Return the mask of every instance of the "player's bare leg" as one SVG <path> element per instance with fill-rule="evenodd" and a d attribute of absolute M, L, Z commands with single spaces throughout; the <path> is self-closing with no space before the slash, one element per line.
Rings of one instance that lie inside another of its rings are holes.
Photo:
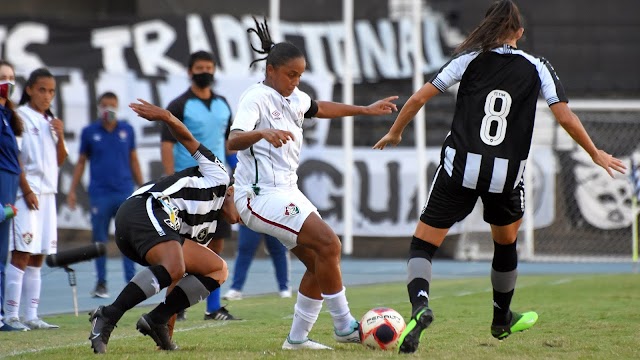
<path fill-rule="evenodd" d="M 297 243 L 312 250 L 315 256 L 313 273 L 321 292 L 322 297 L 326 302 L 334 324 L 334 337 L 336 341 L 345 343 L 354 342 L 360 342 L 359 329 L 359 324 L 350 311 L 346 296 L 346 290 L 343 285 L 340 267 L 341 247 L 340 240 L 330 227 L 315 213 L 311 213 L 305 221 L 299 233 Z"/>

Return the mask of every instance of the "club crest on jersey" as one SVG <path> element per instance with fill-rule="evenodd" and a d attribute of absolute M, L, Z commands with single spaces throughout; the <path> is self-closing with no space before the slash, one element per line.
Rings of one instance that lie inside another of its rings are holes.
<path fill-rule="evenodd" d="M 272 116 L 274 120 L 279 120 L 281 119 L 281 115 L 282 115 L 279 111 L 275 110 L 274 109 L 271 113 Z"/>
<path fill-rule="evenodd" d="M 284 215 L 287 216 L 292 216 L 296 215 L 300 213 L 299 209 L 294 203 L 290 203 L 289 205 L 285 207 L 285 211 Z"/>
<path fill-rule="evenodd" d="M 28 233 L 22 233 L 22 239 L 25 244 L 29 245 L 33 240 L 33 233 L 26 232 Z"/>
<path fill-rule="evenodd" d="M 175 231 L 177 231 L 180 229 L 181 225 L 180 220 L 178 217 L 173 217 L 175 218 L 164 219 L 165 224 Z"/>
<path fill-rule="evenodd" d="M 121 130 L 118 134 L 119 137 L 121 141 L 123 141 L 127 139 L 128 135 L 126 131 L 125 130 Z"/>
<path fill-rule="evenodd" d="M 198 242 L 204 242 L 208 234 L 208 230 L 207 228 L 203 228 L 197 233 L 196 238 Z"/>

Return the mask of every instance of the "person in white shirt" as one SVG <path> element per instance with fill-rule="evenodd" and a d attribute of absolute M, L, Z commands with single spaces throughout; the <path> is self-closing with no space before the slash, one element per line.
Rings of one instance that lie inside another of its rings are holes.
<path fill-rule="evenodd" d="M 315 117 L 324 118 L 359 115 L 379 115 L 388 114 L 397 109 L 393 101 L 397 96 L 385 98 L 365 107 L 324 101 L 315 101 L 297 88 L 306 66 L 305 56 L 295 45 L 285 42 L 274 44 L 270 37 L 266 21 L 263 25 L 256 20 L 256 29 L 248 29 L 259 36 L 263 50 L 253 50 L 266 55 L 266 80 L 248 88 L 241 97 L 227 144 L 229 150 L 238 150 L 238 162 L 235 174 L 235 203 L 244 224 L 255 231 L 276 237 L 304 263 L 307 269 L 300 283 L 292 326 L 289 334 L 282 347 L 289 350 L 306 349 L 332 349 L 327 346 L 309 339 L 308 335 L 319 314 L 324 299 L 333 319 L 335 340 L 343 343 L 360 342 L 358 321 L 353 317 L 348 306 L 340 270 L 341 243 L 336 234 L 321 218 L 316 208 L 297 187 L 297 172 L 302 141 L 302 124 L 305 118 Z"/>
<path fill-rule="evenodd" d="M 5 307 L 7 323 L 16 328 L 23 329 L 51 329 L 59 326 L 49 324 L 38 318 L 37 311 L 40 299 L 41 281 L 41 269 L 45 255 L 57 253 L 57 227 L 56 196 L 58 185 L 58 172 L 67 155 L 63 131 L 63 122 L 54 116 L 50 109 L 56 90 L 56 82 L 52 74 L 44 68 L 32 71 L 24 88 L 18 112 L 24 123 L 20 154 L 19 158 L 24 170 L 21 174 L 16 203 L 20 216 L 14 217 L 10 232 L 11 261 L 6 272 Z M 20 301 L 22 294 L 27 301 L 24 311 L 23 321 L 19 320 Z"/>

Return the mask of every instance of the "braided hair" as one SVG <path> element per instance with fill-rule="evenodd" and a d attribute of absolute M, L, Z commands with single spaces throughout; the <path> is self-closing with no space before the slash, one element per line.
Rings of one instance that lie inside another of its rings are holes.
<path fill-rule="evenodd" d="M 280 66 L 292 59 L 296 58 L 305 57 L 301 50 L 291 43 L 287 42 L 274 43 L 269 32 L 268 24 L 266 18 L 264 19 L 264 23 L 260 23 L 255 17 L 253 17 L 256 27 L 247 29 L 248 34 L 255 33 L 258 37 L 261 44 L 261 49 L 256 49 L 251 43 L 251 48 L 256 52 L 267 56 L 257 59 L 251 62 L 250 67 L 257 62 L 266 60 L 266 66 L 271 65 L 275 68 Z"/>

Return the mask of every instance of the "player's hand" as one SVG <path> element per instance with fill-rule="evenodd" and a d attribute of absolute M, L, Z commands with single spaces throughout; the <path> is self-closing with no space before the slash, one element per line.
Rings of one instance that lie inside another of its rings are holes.
<path fill-rule="evenodd" d="M 24 196 L 24 200 L 26 204 L 28 209 L 33 210 L 39 210 L 39 204 L 38 199 L 36 194 L 32 192 L 31 192 Z"/>
<path fill-rule="evenodd" d="M 380 149 L 380 150 L 384 149 L 387 145 L 391 145 L 396 146 L 400 143 L 402 139 L 402 135 L 394 135 L 390 133 L 388 133 L 380 139 L 373 147 L 373 149 Z"/>
<path fill-rule="evenodd" d="M 263 139 L 267 141 L 275 147 L 278 148 L 285 144 L 290 140 L 293 141 L 294 139 L 293 133 L 289 131 L 274 129 L 265 129 L 260 131 Z"/>
<path fill-rule="evenodd" d="M 391 101 L 397 100 L 399 96 L 392 96 L 379 100 L 374 103 L 367 106 L 367 115 L 383 115 L 392 113 L 394 111 L 398 111 L 396 105 Z"/>
<path fill-rule="evenodd" d="M 150 103 L 142 99 L 137 98 L 140 103 L 132 103 L 128 106 L 139 116 L 150 121 L 165 120 L 171 118 L 171 113 L 167 110 Z"/>
<path fill-rule="evenodd" d="M 612 178 L 614 177 L 613 169 L 614 170 L 622 174 L 624 174 L 626 170 L 626 166 L 622 162 L 620 159 L 614 157 L 606 152 L 602 150 L 598 150 L 596 156 L 592 158 L 595 163 L 605 169 Z"/>
<path fill-rule="evenodd" d="M 64 133 L 63 134 L 64 128 L 64 123 L 59 118 L 55 118 L 49 122 L 51 127 L 58 137 L 58 139 L 63 139 Z"/>
<path fill-rule="evenodd" d="M 67 195 L 67 204 L 70 209 L 74 210 L 76 207 L 76 195 L 75 191 L 70 191 Z"/>

